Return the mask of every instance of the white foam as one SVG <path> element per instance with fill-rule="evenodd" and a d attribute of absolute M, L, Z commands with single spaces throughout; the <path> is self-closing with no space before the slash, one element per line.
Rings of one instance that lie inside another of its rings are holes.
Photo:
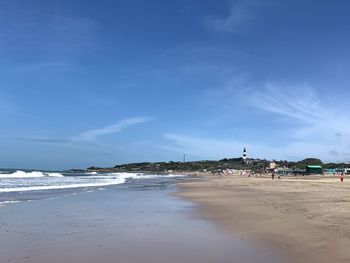
<path fill-rule="evenodd" d="M 37 171 L 28 172 L 20 171 L 20 170 L 10 174 L 0 174 L 0 179 L 3 178 L 31 178 L 50 177 L 63 177 L 63 175 L 59 173 L 48 173 Z"/>
<path fill-rule="evenodd" d="M 161 175 L 157 174 L 129 173 L 117 173 L 95 174 L 88 176 L 69 176 L 65 177 L 59 173 L 50 173 L 35 171 L 31 172 L 17 171 L 11 174 L 0 174 L 0 193 L 17 192 L 48 190 L 68 189 L 73 188 L 102 187 L 112 185 L 124 184 L 126 180 L 131 179 L 137 180 L 141 179 L 164 178 L 184 177 L 186 175 L 165 174 Z M 19 178 L 20 185 L 14 185 L 12 178 Z M 48 180 L 35 179 L 42 177 L 54 177 Z M 4 179 L 4 186 L 6 187 L 1 188 L 1 179 Z M 10 180 L 10 183 L 6 182 L 6 178 Z M 27 180 L 27 178 L 32 179 L 33 180 Z"/>
<path fill-rule="evenodd" d="M 54 185 L 36 186 L 16 187 L 8 188 L 4 188 L 0 189 L 0 193 L 17 192 L 33 191 L 46 190 L 56 190 L 63 189 L 80 188 L 93 187 L 97 187 L 121 184 L 125 182 L 125 179 L 121 178 L 119 179 L 103 180 L 102 182 L 88 183 L 69 184 L 65 185 Z"/>
<path fill-rule="evenodd" d="M 16 201 L 13 200 L 9 201 L 4 201 L 0 202 L 0 204 L 11 204 L 20 202 L 21 201 Z"/>
<path fill-rule="evenodd" d="M 19 202 L 21 201 L 4 201 L 0 202 L 0 207 L 4 206 L 8 204 L 20 203 Z"/>
<path fill-rule="evenodd" d="M 45 173 L 45 176 L 54 177 L 64 177 L 62 174 L 58 173 Z"/>

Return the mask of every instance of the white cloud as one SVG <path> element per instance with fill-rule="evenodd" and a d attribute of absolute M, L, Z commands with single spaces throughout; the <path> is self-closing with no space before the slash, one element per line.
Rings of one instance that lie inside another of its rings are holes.
<path fill-rule="evenodd" d="M 264 111 L 274 114 L 276 118 L 280 117 L 290 128 L 285 128 L 277 132 L 284 132 L 285 136 L 288 140 L 287 144 L 290 152 L 296 155 L 313 155 L 322 157 L 323 159 L 334 160 L 335 157 L 334 152 L 347 152 L 350 144 L 350 121 L 349 123 L 350 110 L 341 103 L 339 96 L 333 97 L 324 95 L 320 97 L 315 89 L 309 85 L 286 85 L 274 83 L 268 83 L 262 91 L 254 92 L 250 100 L 251 105 Z M 344 157 L 340 156 L 336 156 L 339 160 Z M 343 98 L 344 102 L 347 99 Z"/>
<path fill-rule="evenodd" d="M 151 121 L 154 118 L 146 117 L 132 117 L 134 118 L 129 118 L 121 120 L 114 124 L 100 128 L 90 130 L 80 133 L 79 135 L 68 138 L 61 138 L 39 137 L 21 137 L 16 139 L 23 141 L 40 143 L 65 145 L 74 143 L 85 142 L 94 142 L 94 144 L 98 143 L 101 146 L 107 146 L 103 145 L 97 141 L 98 137 L 121 132 L 128 128 Z"/>
<path fill-rule="evenodd" d="M 321 100 L 314 88 L 308 85 L 286 85 L 274 83 L 268 83 L 262 91 L 254 92 L 250 102 L 253 106 L 274 114 L 287 118 L 287 120 L 293 120 L 294 124 L 302 125 L 299 134 L 305 135 L 308 133 L 315 133 L 317 129 L 319 134 L 327 134 L 332 137 L 332 139 L 336 138 L 340 139 L 344 134 L 348 134 L 350 130 L 350 123 L 347 121 L 350 111 L 339 104 L 339 98 L 334 98 L 328 97 L 327 102 L 325 99 Z"/>
<path fill-rule="evenodd" d="M 317 94 L 311 87 L 305 84 L 299 85 L 285 85 L 273 83 L 267 83 L 262 92 L 257 92 L 253 94 L 252 101 L 256 106 L 267 111 L 293 118 L 308 123 L 317 123 L 331 118 L 332 114 L 328 109 L 322 106 Z"/>
<path fill-rule="evenodd" d="M 199 137 L 190 133 L 183 133 L 179 134 L 175 132 L 164 134 L 164 138 L 169 142 L 160 147 L 180 154 L 185 153 L 195 156 L 199 159 L 204 158 L 216 159 L 225 157 L 240 156 L 243 147 L 247 147 L 252 156 L 261 158 L 276 159 L 281 159 L 285 157 L 290 160 L 298 160 L 310 157 L 320 158 L 324 161 L 349 161 L 347 153 L 350 152 L 350 110 L 346 105 L 347 97 L 340 99 L 338 94 L 332 96 L 326 92 L 319 93 L 317 89 L 308 84 L 291 85 L 272 82 L 264 84 L 260 87 L 256 85 L 249 85 L 249 81 L 245 78 L 241 81 L 231 81 L 215 94 L 209 94 L 215 102 L 221 99 L 225 100 L 224 106 L 218 105 L 225 112 L 237 113 L 234 108 L 230 109 L 227 104 L 236 104 L 238 97 L 240 105 L 248 108 L 252 107 L 259 110 L 257 118 L 264 118 L 263 122 L 259 119 L 254 126 L 249 127 L 254 130 L 252 137 L 245 135 L 243 141 L 240 136 L 233 138 L 220 138 L 216 135 L 208 137 Z M 260 125 L 266 125 L 270 127 L 270 132 L 264 128 L 259 136 Z"/>
<path fill-rule="evenodd" d="M 124 119 L 112 125 L 106 126 L 101 128 L 95 129 L 90 130 L 83 132 L 77 136 L 72 138 L 72 141 L 91 141 L 97 139 L 98 137 L 106 135 L 120 132 L 132 126 L 148 122 L 152 120 L 152 118 L 148 117 L 133 117 L 135 118 L 130 118 Z"/>

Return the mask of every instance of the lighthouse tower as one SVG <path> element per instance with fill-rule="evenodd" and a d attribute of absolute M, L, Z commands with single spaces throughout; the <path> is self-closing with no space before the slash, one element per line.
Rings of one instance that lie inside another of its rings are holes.
<path fill-rule="evenodd" d="M 247 158 L 247 154 L 246 149 L 245 147 L 243 150 L 243 159 L 246 163 Z"/>

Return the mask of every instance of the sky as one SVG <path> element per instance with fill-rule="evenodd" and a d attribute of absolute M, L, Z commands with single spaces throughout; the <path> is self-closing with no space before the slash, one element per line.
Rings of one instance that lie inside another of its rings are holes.
<path fill-rule="evenodd" d="M 255 158 L 299 160 L 309 157 L 321 158 L 324 162 L 350 162 L 350 33 L 350 1 L 332 0 L 315 1 L 295 0 L 180 0 L 174 1 L 154 0 L 102 1 L 84 0 L 12 0 L 0 2 L 0 167 L 55 169 L 83 168 L 91 166 L 111 166 L 122 163 L 148 161 L 181 161 L 185 153 L 188 160 L 216 159 L 238 157 L 242 155 L 243 146 L 247 148 L 248 156 Z"/>

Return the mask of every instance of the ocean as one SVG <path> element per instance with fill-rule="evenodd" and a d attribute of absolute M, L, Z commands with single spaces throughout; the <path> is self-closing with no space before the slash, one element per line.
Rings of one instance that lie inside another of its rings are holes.
<path fill-rule="evenodd" d="M 173 183 L 186 177 L 185 175 L 165 174 L 135 173 L 108 173 L 86 172 L 55 171 L 31 170 L 0 169 L 0 207 L 7 204 L 16 203 L 22 201 L 27 201 L 50 198 L 67 194 L 78 194 L 82 192 L 98 190 L 103 190 L 108 188 L 135 187 L 141 185 L 144 187 L 151 186 L 155 184 L 159 185 Z"/>

